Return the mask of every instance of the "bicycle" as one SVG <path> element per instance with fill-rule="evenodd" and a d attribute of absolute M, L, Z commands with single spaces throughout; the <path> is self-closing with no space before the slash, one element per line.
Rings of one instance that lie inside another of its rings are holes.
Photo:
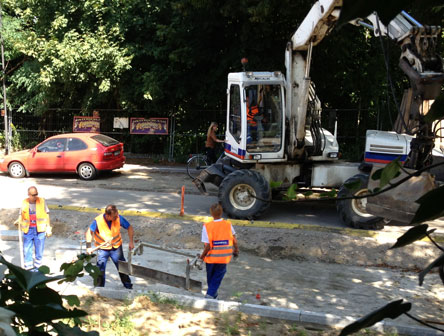
<path fill-rule="evenodd" d="M 201 170 L 205 169 L 208 167 L 207 156 L 204 154 L 194 154 L 188 159 L 187 164 L 187 174 L 188 174 L 190 178 L 194 179 L 199 175 Z"/>
<path fill-rule="evenodd" d="M 187 164 L 187 174 L 191 177 L 189 178 L 195 179 L 200 173 L 200 171 L 205 169 L 209 167 L 207 156 L 206 154 L 192 154 L 190 158 L 188 159 Z M 225 155 L 224 151 L 223 150 L 216 161 L 217 162 Z"/>

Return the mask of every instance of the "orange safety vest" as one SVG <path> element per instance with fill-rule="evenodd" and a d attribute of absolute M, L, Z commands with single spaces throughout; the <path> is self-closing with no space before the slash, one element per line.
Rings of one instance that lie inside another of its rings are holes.
<path fill-rule="evenodd" d="M 94 238 L 96 246 L 97 246 L 107 241 L 111 241 L 111 246 L 106 246 L 100 248 L 108 251 L 112 248 L 117 248 L 122 245 L 122 240 L 120 232 L 120 217 L 119 217 L 111 223 L 111 228 L 109 228 L 103 214 L 101 214 L 95 218 L 97 224 L 97 228 L 94 234 Z"/>
<path fill-rule="evenodd" d="M 259 109 L 257 105 L 252 105 L 254 106 L 247 106 L 247 120 L 252 126 L 256 126 L 257 124 L 255 120 L 254 121 L 254 116 L 255 116 L 259 113 Z"/>
<path fill-rule="evenodd" d="M 45 206 L 45 201 L 43 198 L 37 197 L 36 202 L 36 220 L 37 232 L 45 232 L 48 224 L 49 227 L 49 215 L 46 211 Z M 21 218 L 21 228 L 24 233 L 28 233 L 30 224 L 29 204 L 29 200 L 28 198 L 23 201 L 22 205 Z"/>
<path fill-rule="evenodd" d="M 231 221 L 222 220 L 217 222 L 213 221 L 204 224 L 208 235 L 210 245 L 210 249 L 204 259 L 205 263 L 209 263 L 228 264 L 230 261 L 233 254 L 233 236 L 231 226 Z"/>

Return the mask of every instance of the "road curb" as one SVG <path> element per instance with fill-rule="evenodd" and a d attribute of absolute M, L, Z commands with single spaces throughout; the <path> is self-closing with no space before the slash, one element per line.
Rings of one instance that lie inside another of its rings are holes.
<path fill-rule="evenodd" d="M 318 225 L 314 225 L 265 221 L 258 221 L 238 220 L 235 219 L 231 220 L 232 224 L 236 226 L 265 228 L 302 230 L 324 232 L 334 233 L 356 237 L 396 240 L 401 234 L 396 232 L 390 232 L 366 230 L 338 227 L 326 227 Z M 187 221 L 202 222 L 207 222 L 212 220 L 212 217 L 207 216 L 189 215 L 180 216 L 179 214 L 164 213 L 152 211 L 130 210 L 119 210 L 119 213 L 125 216 L 137 216 L 163 219 L 175 219 Z M 102 213 L 104 209 L 96 208 L 60 205 L 49 205 L 49 209 L 58 210 L 75 211 L 91 213 Z M 435 232 L 433 236 L 436 242 L 440 243 L 444 243 L 444 235 Z M 429 238 L 425 238 L 421 241 L 430 242 Z"/>
<path fill-rule="evenodd" d="M 241 312 L 246 314 L 282 320 L 293 321 L 303 326 L 320 329 L 335 329 L 340 330 L 357 319 L 347 316 L 337 316 L 337 315 L 306 311 L 252 304 L 245 304 L 238 302 L 199 298 L 186 295 L 161 292 L 155 292 L 156 298 L 166 298 L 176 301 L 180 304 L 192 308 L 216 312 Z M 382 321 L 369 328 L 378 332 L 391 333 L 395 332 L 402 335 L 421 336 L 433 336 L 442 335 L 442 333 L 428 328 L 396 324 L 392 322 Z M 138 296 L 151 294 L 138 290 L 121 290 L 101 288 L 95 288 L 91 291 L 99 295 L 118 300 L 132 300 Z"/>

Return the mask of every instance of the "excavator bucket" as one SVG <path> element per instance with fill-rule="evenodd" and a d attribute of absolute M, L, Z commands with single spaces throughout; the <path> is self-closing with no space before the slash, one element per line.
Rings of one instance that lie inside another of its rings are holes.
<path fill-rule="evenodd" d="M 420 175 L 412 177 L 398 186 L 388 191 L 373 197 L 368 197 L 366 207 L 367 212 L 375 216 L 404 223 L 410 223 L 420 205 L 416 202 L 421 196 L 437 187 L 434 176 L 429 173 L 425 172 Z M 370 177 L 368 188 L 370 191 L 379 187 L 380 180 L 372 180 Z M 405 172 L 401 172 L 401 175 L 391 181 L 392 184 L 408 176 Z M 375 170 L 380 167 L 374 167 L 371 176 Z"/>

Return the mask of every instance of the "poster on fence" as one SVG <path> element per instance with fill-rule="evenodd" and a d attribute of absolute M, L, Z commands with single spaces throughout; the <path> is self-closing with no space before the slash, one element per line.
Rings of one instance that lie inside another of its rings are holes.
<path fill-rule="evenodd" d="M 100 131 L 100 118 L 95 117 L 81 116 L 74 116 L 73 127 L 73 132 L 82 132 L 95 133 L 99 133 Z"/>
<path fill-rule="evenodd" d="M 168 135 L 168 118 L 152 118 L 148 119 L 142 118 L 130 118 L 130 134 L 147 134 L 164 135 Z"/>

